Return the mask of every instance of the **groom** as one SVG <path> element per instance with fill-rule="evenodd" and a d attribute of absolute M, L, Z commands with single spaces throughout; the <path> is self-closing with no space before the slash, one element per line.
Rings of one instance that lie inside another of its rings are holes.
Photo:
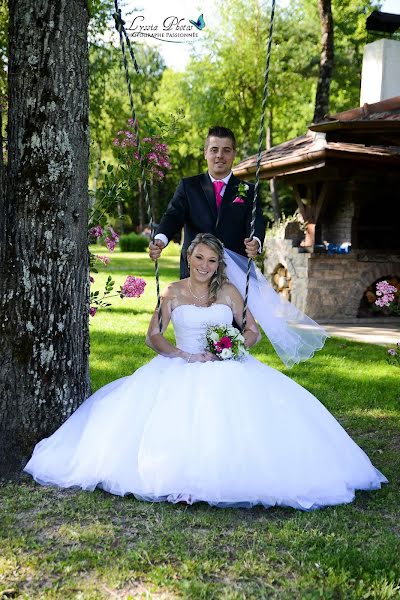
<path fill-rule="evenodd" d="M 222 241 L 225 247 L 237 253 L 253 258 L 261 251 L 265 233 L 265 221 L 258 199 L 255 226 L 255 235 L 252 240 L 249 238 L 252 207 L 254 195 L 254 185 L 242 182 L 232 174 L 231 168 L 236 154 L 236 143 L 234 133 L 229 129 L 218 126 L 209 129 L 205 144 L 204 154 L 208 167 L 208 172 L 181 180 L 157 229 L 154 241 L 150 243 L 149 249 L 150 257 L 154 260 L 158 258 L 170 239 L 184 227 L 184 238 L 180 265 L 181 279 L 188 276 L 186 256 L 189 245 L 198 233 L 212 233 Z"/>

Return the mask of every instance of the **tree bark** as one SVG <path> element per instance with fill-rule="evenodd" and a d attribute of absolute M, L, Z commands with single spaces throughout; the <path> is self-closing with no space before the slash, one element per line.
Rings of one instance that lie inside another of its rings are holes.
<path fill-rule="evenodd" d="M 317 87 L 313 122 L 315 123 L 323 120 L 325 116 L 329 111 L 329 102 L 330 86 L 332 77 L 334 62 L 334 31 L 331 4 L 331 0 L 318 0 L 318 4 L 321 27 L 321 46 L 319 77 Z"/>
<path fill-rule="evenodd" d="M 78 406 L 88 395 L 90 388 L 88 369 L 89 339 L 88 335 L 89 269 L 87 241 L 89 140 L 88 131 L 88 54 L 87 41 L 88 9 L 86 0 L 9 0 L 10 21 L 8 147 L 7 193 L 2 196 L 0 208 L 0 335 L 0 476 L 12 476 L 20 471 L 38 440 L 52 433 Z"/>
<path fill-rule="evenodd" d="M 2 121 L 3 113 L 3 107 L 0 98 L 0 203 L 2 202 L 3 194 L 5 193 L 4 186 L 5 177 L 4 176 L 4 170 L 3 149 L 3 141 L 2 130 L 3 124 L 2 126 L 3 120 Z"/>

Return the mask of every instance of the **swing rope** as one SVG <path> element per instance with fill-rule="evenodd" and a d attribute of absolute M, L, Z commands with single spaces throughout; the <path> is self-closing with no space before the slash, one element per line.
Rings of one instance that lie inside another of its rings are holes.
<path fill-rule="evenodd" d="M 266 104 L 269 93 L 268 92 L 268 85 L 272 44 L 273 31 L 275 11 L 275 0 L 272 0 L 271 14 L 269 32 L 267 51 L 266 66 L 264 74 L 264 82 L 262 103 L 259 135 L 258 152 L 256 166 L 256 170 L 254 194 L 252 212 L 252 216 L 250 228 L 250 239 L 253 239 L 255 232 L 255 226 L 258 192 L 260 176 L 260 168 L 263 148 L 265 125 L 265 118 Z M 247 310 L 250 274 L 253 262 L 249 257 L 246 276 L 246 282 L 244 302 L 242 322 L 242 330 L 245 329 L 247 318 Z"/>
<path fill-rule="evenodd" d="M 125 23 L 122 19 L 120 10 L 118 4 L 118 0 L 114 0 L 115 10 L 114 16 L 116 28 L 119 34 L 121 48 L 123 57 L 123 61 L 132 117 L 137 147 L 137 152 L 139 159 L 142 187 L 144 193 L 146 208 L 149 220 L 152 241 L 154 242 L 155 230 L 152 207 L 150 201 L 145 170 L 145 164 L 140 141 L 139 131 L 132 91 L 128 62 L 126 54 L 125 42 L 135 69 L 138 74 L 140 73 L 131 43 L 124 27 Z M 157 300 L 157 306 L 159 329 L 162 333 L 162 317 L 160 296 L 159 273 L 158 259 L 155 262 L 155 273 Z"/>
<path fill-rule="evenodd" d="M 139 131 L 132 91 L 128 63 L 125 46 L 125 42 L 135 69 L 138 74 L 140 71 L 129 38 L 124 27 L 125 23 L 122 19 L 120 10 L 118 4 L 118 0 L 114 0 L 115 10 L 114 16 L 116 28 L 119 34 L 126 80 L 128 91 L 131 111 L 137 145 L 137 149 L 141 171 L 142 186 L 144 191 L 145 202 L 151 230 L 151 237 L 154 242 L 155 230 L 152 209 L 149 196 L 145 171 L 145 165 L 140 142 Z M 266 104 L 268 96 L 268 85 L 274 21 L 276 0 L 272 0 L 271 14 L 267 50 L 266 66 L 264 74 L 264 82 L 260 124 L 258 150 L 256 168 L 255 184 L 250 229 L 250 239 L 253 239 L 255 232 L 255 225 L 257 204 L 260 175 L 260 169 L 263 147 L 265 127 L 265 118 Z M 242 329 L 244 330 L 247 320 L 247 311 L 250 275 L 253 262 L 249 257 L 246 275 L 246 282 L 242 323 Z M 160 332 L 162 331 L 162 320 L 159 279 L 159 272 L 158 259 L 155 262 L 155 271 L 158 319 Z"/>

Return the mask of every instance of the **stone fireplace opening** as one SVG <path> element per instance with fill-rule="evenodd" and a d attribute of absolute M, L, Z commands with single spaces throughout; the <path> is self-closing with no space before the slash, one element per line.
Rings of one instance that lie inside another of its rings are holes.
<path fill-rule="evenodd" d="M 400 203 L 393 201 L 393 190 L 381 183 L 381 185 L 376 184 L 368 188 L 363 190 L 363 193 L 358 195 L 355 202 L 355 212 L 353 222 L 353 243 L 357 248 L 374 249 L 380 249 L 384 248 L 388 251 L 395 251 L 400 249 L 400 236 L 399 232 L 400 212 Z"/>
<path fill-rule="evenodd" d="M 376 294 L 376 285 L 382 281 L 386 281 L 391 285 L 397 288 L 397 292 L 395 300 L 396 304 L 400 307 L 400 273 L 397 275 L 390 275 L 382 276 L 377 279 L 370 285 L 366 288 L 361 299 L 357 315 L 358 318 L 382 317 L 394 317 L 399 315 L 386 307 L 381 308 L 376 305 L 375 302 L 378 297 Z"/>

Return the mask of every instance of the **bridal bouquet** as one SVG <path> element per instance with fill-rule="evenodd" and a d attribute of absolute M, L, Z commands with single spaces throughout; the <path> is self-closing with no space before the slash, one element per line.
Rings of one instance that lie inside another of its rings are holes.
<path fill-rule="evenodd" d="M 249 354 L 244 344 L 244 337 L 237 328 L 227 325 L 209 325 L 206 331 L 206 349 L 218 357 L 223 360 L 241 360 Z"/>

